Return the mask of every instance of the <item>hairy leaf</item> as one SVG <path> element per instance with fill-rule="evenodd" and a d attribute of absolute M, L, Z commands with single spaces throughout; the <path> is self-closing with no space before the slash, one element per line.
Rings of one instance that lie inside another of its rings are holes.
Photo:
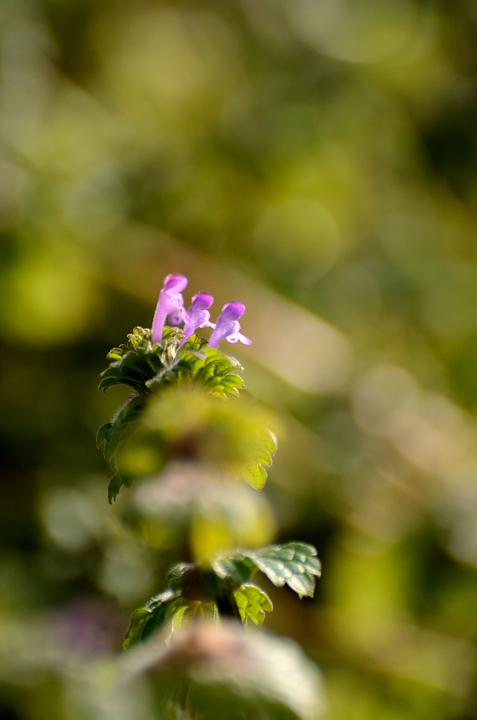
<path fill-rule="evenodd" d="M 112 349 L 108 355 L 109 367 L 101 374 L 100 389 L 105 390 L 115 385 L 122 384 L 130 386 L 139 394 L 147 393 L 161 386 L 186 378 L 203 385 L 211 393 L 219 397 L 226 397 L 227 393 L 237 395 L 243 384 L 242 378 L 235 371 L 237 367 L 242 368 L 236 360 L 225 355 L 215 348 L 200 349 L 207 341 L 194 334 L 181 348 L 180 341 L 182 335 L 181 331 L 173 328 L 165 327 L 162 343 L 151 343 L 151 330 L 138 327 L 128 337 L 128 343 Z"/>
<path fill-rule="evenodd" d="M 126 477 L 118 471 L 115 459 L 116 452 L 120 444 L 124 442 L 129 435 L 146 406 L 147 398 L 143 395 L 135 394 L 130 397 L 118 411 L 110 422 L 102 425 L 98 430 L 96 439 L 98 448 L 102 449 L 104 457 L 111 467 L 114 472 L 108 486 L 108 499 L 110 503 L 115 500 L 120 490 L 123 485 L 130 486 L 132 478 Z"/>
<path fill-rule="evenodd" d="M 266 574 L 270 581 L 277 586 L 280 587 L 286 584 L 300 596 L 314 596 L 315 578 L 321 576 L 321 565 L 317 557 L 317 551 L 312 545 L 294 542 L 284 545 L 272 545 L 247 554 L 259 570 Z"/>

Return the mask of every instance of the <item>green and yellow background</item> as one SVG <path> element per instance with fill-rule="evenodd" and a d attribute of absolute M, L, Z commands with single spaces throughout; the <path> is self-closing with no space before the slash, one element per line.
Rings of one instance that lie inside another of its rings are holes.
<path fill-rule="evenodd" d="M 95 430 L 118 407 L 119 390 L 102 396 L 96 389 L 106 352 L 137 325 L 149 327 L 164 275 L 175 271 L 189 276 L 186 300 L 198 290 L 213 293 L 217 312 L 228 299 L 247 304 L 241 328 L 254 344 L 233 350 L 245 366 L 245 386 L 279 417 L 279 449 L 265 490 L 276 512 L 278 541 L 301 539 L 316 544 L 324 567 L 314 600 L 299 600 L 288 590 L 272 593 L 276 610 L 265 622 L 269 630 L 295 638 L 323 670 L 329 720 L 474 720 L 477 713 L 477 5 L 471 0 L 4 0 L 0 3 L 0 540 L 0 719 L 5 720 L 59 720 L 74 718 L 74 701 L 58 694 L 46 638 L 60 633 L 65 655 L 119 652 L 130 610 L 161 589 L 158 559 L 126 534 L 106 500 L 107 469 L 94 441 Z"/>

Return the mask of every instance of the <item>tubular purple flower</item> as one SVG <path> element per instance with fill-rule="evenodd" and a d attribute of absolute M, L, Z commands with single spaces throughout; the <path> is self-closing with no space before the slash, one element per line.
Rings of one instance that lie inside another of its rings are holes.
<path fill-rule="evenodd" d="M 184 311 L 184 319 L 185 323 L 184 330 L 184 336 L 181 342 L 182 346 L 190 336 L 195 332 L 197 328 L 210 327 L 214 326 L 210 322 L 210 314 L 208 309 L 212 304 L 214 300 L 213 296 L 206 293 L 198 293 L 193 297 L 191 306 L 187 312 Z"/>
<path fill-rule="evenodd" d="M 183 320 L 183 303 L 182 290 L 186 287 L 188 280 L 185 276 L 171 274 L 166 277 L 164 281 L 163 287 L 159 293 L 159 297 L 154 316 L 152 328 L 152 343 L 161 343 L 165 322 L 168 315 L 170 323 L 174 325 L 180 324 Z"/>
<path fill-rule="evenodd" d="M 216 324 L 211 324 L 214 329 L 207 346 L 217 348 L 220 342 L 225 338 L 228 342 L 235 343 L 239 341 L 245 344 L 249 345 L 253 342 L 248 338 L 239 332 L 241 327 L 238 320 L 244 313 L 246 308 L 244 304 L 237 302 L 230 302 L 223 306 L 222 312 L 218 318 Z"/>

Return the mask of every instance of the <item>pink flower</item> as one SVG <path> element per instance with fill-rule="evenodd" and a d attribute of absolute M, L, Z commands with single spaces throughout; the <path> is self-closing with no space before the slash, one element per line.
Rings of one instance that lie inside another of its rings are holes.
<path fill-rule="evenodd" d="M 223 306 L 222 311 L 215 324 L 210 324 L 214 329 L 207 346 L 217 348 L 220 342 L 225 338 L 228 342 L 235 343 L 239 341 L 244 344 L 250 345 L 252 341 L 248 338 L 239 332 L 241 327 L 237 319 L 242 316 L 246 309 L 244 304 L 237 302 L 230 302 Z"/>
<path fill-rule="evenodd" d="M 183 312 L 185 324 L 184 329 L 184 336 L 181 342 L 182 346 L 190 336 L 195 332 L 197 328 L 213 327 L 213 325 L 210 321 L 210 314 L 208 309 L 212 304 L 214 300 L 213 296 L 206 293 L 197 293 L 192 299 L 192 303 L 189 311 Z"/>
<path fill-rule="evenodd" d="M 186 287 L 188 280 L 185 276 L 171 274 L 166 277 L 164 281 L 163 287 L 159 293 L 159 297 L 154 316 L 152 328 L 152 343 L 161 343 L 164 326 L 167 316 L 169 316 L 169 322 L 173 325 L 179 325 L 183 320 L 183 313 L 184 315 L 182 290 Z"/>

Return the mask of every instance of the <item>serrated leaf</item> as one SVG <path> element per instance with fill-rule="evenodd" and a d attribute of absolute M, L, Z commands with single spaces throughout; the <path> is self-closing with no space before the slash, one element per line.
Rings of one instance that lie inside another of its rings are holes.
<path fill-rule="evenodd" d="M 99 427 L 96 436 L 96 442 L 98 449 L 101 449 L 102 447 L 108 440 L 111 426 L 111 423 L 107 422 Z"/>
<path fill-rule="evenodd" d="M 115 455 L 119 445 L 125 440 L 146 407 L 147 398 L 143 395 L 136 394 L 131 396 L 121 407 L 110 422 L 102 425 L 99 429 L 97 435 L 97 445 L 102 449 L 104 457 L 111 467 L 115 474 L 110 481 L 108 489 L 108 496 L 110 504 L 116 497 L 121 487 L 128 484 L 129 479 L 119 477 L 115 463 Z"/>
<path fill-rule="evenodd" d="M 104 392 L 111 387 L 117 385 L 122 384 L 122 380 L 118 377 L 114 375 L 109 375 L 102 378 L 99 384 L 99 389 Z"/>
<path fill-rule="evenodd" d="M 199 618 L 202 620 L 209 619 L 218 620 L 218 612 L 216 604 L 213 602 L 204 602 L 200 600 L 191 600 L 188 604 L 181 607 L 175 613 L 173 619 L 173 628 L 176 630 L 182 627 L 184 619 Z"/>
<path fill-rule="evenodd" d="M 249 558 L 243 555 L 238 555 L 234 556 L 224 556 L 213 559 L 213 569 L 218 576 L 223 579 L 228 578 L 238 585 L 248 582 L 255 570 L 255 565 Z"/>
<path fill-rule="evenodd" d="M 257 448 L 255 456 L 255 460 L 262 465 L 270 466 L 272 460 L 270 453 L 264 448 Z"/>
<path fill-rule="evenodd" d="M 232 373 L 224 375 L 223 382 L 226 387 L 243 387 L 243 379 L 239 375 Z"/>
<path fill-rule="evenodd" d="M 261 464 L 257 463 L 251 464 L 245 469 L 240 473 L 242 478 L 250 485 L 255 489 L 259 490 L 263 489 L 267 479 L 267 474 L 264 468 Z"/>
<path fill-rule="evenodd" d="M 201 384 L 213 396 L 224 399 L 229 395 L 238 395 L 243 384 L 241 376 L 231 371 L 241 366 L 232 358 L 227 357 L 215 348 L 201 349 L 206 341 L 202 338 L 186 342 L 184 348 L 180 347 L 181 331 L 165 327 L 162 343 L 152 344 L 150 330 L 138 327 L 128 337 L 128 344 L 115 348 L 107 355 L 111 365 L 102 373 L 99 387 L 104 391 L 116 385 L 127 385 L 136 392 L 122 407 L 110 422 L 102 425 L 97 434 L 97 442 L 114 473 L 108 488 L 109 502 L 114 501 L 122 485 L 130 485 L 132 478 L 120 476 L 116 462 L 116 453 L 145 407 L 146 399 L 153 392 L 174 382 L 191 380 Z M 267 475 L 261 466 L 269 463 L 270 459 L 263 451 L 258 451 L 257 458 L 246 470 L 247 480 L 253 487 L 262 488 Z"/>
<path fill-rule="evenodd" d="M 241 583 L 246 582 L 251 577 L 254 567 L 264 573 L 275 586 L 282 587 L 285 583 L 301 597 L 306 596 L 313 597 L 316 578 L 321 576 L 321 564 L 318 558 L 316 549 L 312 545 L 305 543 L 293 542 L 283 545 L 271 545 L 255 550 L 240 550 L 234 555 L 215 558 L 213 565 L 214 571 L 222 578 L 233 578 Z"/>
<path fill-rule="evenodd" d="M 271 612 L 273 608 L 272 602 L 266 593 L 257 586 L 252 584 L 244 584 L 234 592 L 235 599 L 243 622 L 247 622 L 249 618 L 257 625 L 263 624 L 266 612 Z"/>
<path fill-rule="evenodd" d="M 315 585 L 315 577 L 321 576 L 321 565 L 317 557 L 317 551 L 313 546 L 305 543 L 289 543 L 285 545 L 271 545 L 256 551 L 248 552 L 247 555 L 254 563 L 269 579 L 272 583 L 279 587 L 283 586 L 285 583 L 301 597 L 306 596 L 313 597 Z"/>
<path fill-rule="evenodd" d="M 276 435 L 268 427 L 263 431 L 262 441 L 266 449 L 272 457 L 275 453 L 277 449 L 278 443 Z"/>
<path fill-rule="evenodd" d="M 240 366 L 234 359 L 224 355 L 214 347 L 201 350 L 206 340 L 201 338 L 190 339 L 180 348 L 181 330 L 165 327 L 162 343 L 151 344 L 151 330 L 137 327 L 128 337 L 128 344 L 114 348 L 107 356 L 111 364 L 101 375 L 100 388 L 104 391 L 115 385 L 124 384 L 134 388 L 138 393 L 146 393 L 172 381 L 180 380 L 188 376 L 202 384 L 216 396 L 225 397 L 225 393 L 238 394 L 238 388 L 243 386 L 242 379 L 233 370 Z M 230 373 L 231 379 L 224 380 Z"/>
<path fill-rule="evenodd" d="M 108 353 L 106 357 L 109 359 L 114 361 L 120 359 L 125 352 L 127 352 L 127 345 L 123 344 L 122 344 L 118 347 L 114 348 L 110 351 Z"/>
<path fill-rule="evenodd" d="M 260 491 L 265 485 L 267 478 L 267 471 L 264 466 L 269 466 L 272 462 L 272 457 L 276 449 L 276 439 L 273 433 L 266 428 L 256 430 L 256 435 L 252 443 L 253 452 L 252 457 L 245 467 L 241 468 L 238 474 L 250 485 Z"/>

